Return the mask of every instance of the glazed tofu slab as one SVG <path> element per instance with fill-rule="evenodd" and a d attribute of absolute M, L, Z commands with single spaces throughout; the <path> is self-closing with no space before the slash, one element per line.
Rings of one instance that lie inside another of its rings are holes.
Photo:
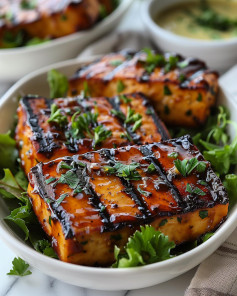
<path fill-rule="evenodd" d="M 19 151 L 22 167 L 27 174 L 33 166 L 40 162 L 47 162 L 56 158 L 66 156 L 71 156 L 75 154 L 82 154 L 89 151 L 104 148 L 109 148 L 125 146 L 129 144 L 142 144 L 156 142 L 162 139 L 168 139 L 169 135 L 164 125 L 157 116 L 153 108 L 142 94 L 136 93 L 136 94 L 117 96 L 111 99 L 103 97 L 91 98 L 85 98 L 81 96 L 70 98 L 55 99 L 53 100 L 40 97 L 28 96 L 21 99 L 18 111 L 18 124 L 16 130 L 15 136 Z"/>
<path fill-rule="evenodd" d="M 82 30 L 90 28 L 99 18 L 100 8 L 100 4 L 98 0 L 83 0 L 79 1 L 73 0 L 41 0 L 31 1 L 13 0 L 15 1 L 7 0 L 1 0 L 0 7 L 0 46 L 4 47 L 4 43 L 8 42 L 10 34 L 15 37 L 19 31 L 23 34 L 18 38 L 25 38 L 27 36 L 32 38 L 35 37 L 44 39 L 45 38 L 49 38 L 51 39 L 61 37 Z"/>
<path fill-rule="evenodd" d="M 215 104 L 218 87 L 218 76 L 216 72 L 208 70 L 206 66 L 202 61 L 191 58 L 184 58 L 178 55 L 165 54 L 164 56 L 150 52 L 146 53 L 141 51 L 136 53 L 125 51 L 109 54 L 104 56 L 100 59 L 79 69 L 70 80 L 70 88 L 69 95 L 79 94 L 83 88 L 84 81 L 87 81 L 92 96 L 106 96 L 110 97 L 120 93 L 130 93 L 137 91 L 144 93 L 151 101 L 162 120 L 169 125 L 176 125 L 190 127 L 194 127 L 204 123 L 209 115 L 211 107 Z"/>
<path fill-rule="evenodd" d="M 91 266 L 109 266 L 114 260 L 114 246 L 123 247 L 131 234 L 142 225 L 149 224 L 161 231 L 177 244 L 197 239 L 203 234 L 213 230 L 225 219 L 228 209 L 228 199 L 227 194 L 220 180 L 198 150 L 190 141 L 188 135 L 180 138 L 139 146 L 135 145 L 116 149 L 104 149 L 70 157 L 60 158 L 45 164 L 39 163 L 30 170 L 28 193 L 32 203 L 34 211 L 47 235 L 51 238 L 52 244 L 60 259 L 67 262 Z"/>

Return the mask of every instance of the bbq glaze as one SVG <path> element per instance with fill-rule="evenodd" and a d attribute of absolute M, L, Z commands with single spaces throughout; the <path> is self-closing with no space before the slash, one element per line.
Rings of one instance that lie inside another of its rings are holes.
<path fill-rule="evenodd" d="M 74 98 L 58 99 L 48 99 L 40 97 L 26 96 L 20 101 L 20 105 L 18 109 L 18 117 L 19 119 L 16 131 L 16 139 L 22 161 L 22 165 L 27 174 L 32 167 L 39 162 L 45 162 L 60 157 L 68 155 L 81 154 L 95 149 L 99 149 L 103 147 L 108 148 L 125 146 L 129 144 L 141 144 L 154 142 L 169 138 L 169 134 L 164 125 L 157 116 L 153 108 L 149 103 L 144 95 L 138 93 L 125 96 L 131 101 L 126 103 L 118 97 L 112 98 L 83 98 L 80 96 Z M 102 124 L 106 129 L 111 131 L 112 135 L 105 140 L 99 145 L 93 148 L 93 139 L 87 138 L 75 139 L 68 131 L 70 130 L 72 115 L 80 109 L 81 114 L 87 112 L 98 113 L 98 124 Z M 126 124 L 117 116 L 111 113 L 112 109 L 122 112 L 126 118 L 129 107 L 142 116 L 142 124 L 134 133 L 132 130 L 133 124 Z M 56 104 L 57 108 L 61 109 L 61 113 L 67 117 L 68 123 L 61 127 L 56 123 L 52 122 L 48 122 L 51 114 L 50 108 L 52 104 Z M 127 132 L 130 137 L 125 137 Z"/>
<path fill-rule="evenodd" d="M 188 126 L 188 127 L 197 126 L 204 123 L 210 112 L 210 108 L 215 104 L 217 89 L 218 91 L 217 73 L 209 70 L 204 62 L 193 58 L 185 58 L 176 54 L 164 54 L 165 61 L 169 61 L 170 57 L 177 59 L 177 64 L 167 71 L 165 67 L 157 66 L 151 71 L 147 72 L 147 56 L 145 52 L 123 52 L 108 54 L 100 59 L 79 69 L 70 80 L 70 86 L 69 95 L 73 95 L 79 93 L 83 88 L 84 81 L 87 81 L 90 91 L 93 96 L 97 96 L 98 94 L 111 97 L 119 93 L 131 93 L 135 91 L 139 91 L 143 93 L 150 99 L 159 115 L 167 124 L 173 125 Z M 118 82 L 123 82 L 124 88 L 118 91 Z"/>
<path fill-rule="evenodd" d="M 226 217 L 228 209 L 228 199 L 227 194 L 220 180 L 198 150 L 191 142 L 188 135 L 180 138 L 146 145 L 122 147 L 117 149 L 104 149 L 70 157 L 63 158 L 44 164 L 39 164 L 31 170 L 29 177 L 30 183 L 28 191 L 35 212 L 46 233 L 58 241 L 56 249 L 60 259 L 65 261 L 88 265 L 107 265 L 113 262 L 113 249 L 115 244 L 121 247 L 125 244 L 127 237 L 142 225 L 150 224 L 164 233 L 177 244 L 197 239 L 201 235 L 216 228 Z M 206 169 L 201 174 L 195 169 L 186 177 L 182 176 L 174 165 L 175 159 L 190 159 L 194 157 L 206 163 Z M 106 166 L 113 167 L 118 162 L 128 165 L 134 162 L 140 164 L 136 171 L 141 175 L 140 179 L 134 180 L 108 173 Z M 67 163 L 79 178 L 84 187 L 80 193 L 73 193 L 74 189 L 67 184 L 57 183 L 58 179 L 68 171 L 68 169 L 59 169 L 62 161 Z M 199 188 L 205 194 L 201 195 L 187 192 L 187 183 L 193 188 Z M 58 207 L 55 207 L 60 196 L 64 193 L 68 194 Z M 148 168 L 151 163 L 156 168 L 152 173 L 148 172 Z M 173 152 L 179 153 L 177 158 L 173 158 L 169 156 Z M 50 177 L 56 178 L 52 183 L 46 184 Z M 122 239 L 117 241 L 111 238 L 119 235 Z M 64 214 L 60 216 L 56 211 L 57 208 Z M 47 222 L 50 215 L 52 219 L 51 225 Z M 207 213 L 205 217 L 201 217 L 203 212 Z M 198 183 L 205 180 L 205 185 Z M 93 258 L 88 257 L 93 253 Z M 83 245 L 85 238 L 87 243 Z"/>

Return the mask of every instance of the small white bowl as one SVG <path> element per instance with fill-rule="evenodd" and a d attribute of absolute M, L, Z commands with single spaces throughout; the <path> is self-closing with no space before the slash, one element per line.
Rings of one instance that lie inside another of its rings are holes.
<path fill-rule="evenodd" d="M 114 12 L 107 17 L 92 28 L 92 29 L 79 32 L 63 37 L 52 40 L 46 43 L 27 47 L 22 47 L 10 49 L 0 49 L 0 82 L 15 81 L 21 78 L 28 73 L 50 64 L 64 60 L 76 57 L 84 47 L 94 40 L 114 29 L 119 23 L 119 22 L 128 9 L 133 0 L 122 0 Z"/>
<path fill-rule="evenodd" d="M 218 248 L 228 237 L 236 227 L 237 223 L 237 204 L 232 210 L 227 219 L 210 239 L 201 245 L 190 251 L 168 260 L 141 267 L 116 269 L 114 268 L 100 268 L 81 266 L 63 262 L 48 257 L 37 252 L 18 237 L 6 223 L 3 219 L 9 214 L 9 212 L 3 200 L 0 197 L 0 237 L 15 253 L 33 266 L 46 274 L 73 285 L 100 290 L 126 290 L 143 288 L 164 282 L 180 275 L 191 269 L 200 263 Z M 47 82 L 47 72 L 52 68 L 57 69 L 69 77 L 73 75 L 75 71 L 86 63 L 96 60 L 98 56 L 83 61 L 71 60 L 48 66 L 33 73 L 28 75 L 12 86 L 2 98 L 0 102 L 0 133 L 6 132 L 12 127 L 19 97 L 25 94 L 36 94 L 44 96 L 49 96 L 49 90 Z M 222 92 L 220 92 L 219 103 L 226 105 L 231 112 L 232 121 L 237 118 L 237 104 L 231 96 L 227 96 Z M 234 137 L 234 132 L 230 134 Z"/>
<path fill-rule="evenodd" d="M 154 19 L 158 13 L 177 3 L 181 3 L 190 2 L 190 0 L 146 0 L 141 6 L 141 12 L 142 20 L 152 40 L 162 51 L 175 52 L 182 54 L 185 56 L 190 56 L 199 58 L 205 61 L 210 68 L 223 72 L 233 66 L 237 63 L 237 38 L 233 38 L 226 40 L 201 40 L 180 36 L 162 28 L 155 23 Z"/>

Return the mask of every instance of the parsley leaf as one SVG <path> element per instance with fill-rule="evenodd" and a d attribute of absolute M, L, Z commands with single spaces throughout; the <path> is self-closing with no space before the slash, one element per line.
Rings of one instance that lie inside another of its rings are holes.
<path fill-rule="evenodd" d="M 193 158 L 189 159 L 186 159 L 182 160 L 182 161 L 178 159 L 173 161 L 178 171 L 185 177 L 191 173 L 195 168 L 200 172 L 201 172 L 205 171 L 206 167 L 206 166 L 205 162 L 198 161 L 197 158 Z"/>
<path fill-rule="evenodd" d="M 62 110 L 61 108 L 60 110 L 56 104 L 52 104 L 51 107 L 51 114 L 49 120 L 48 118 L 48 122 L 52 122 L 57 123 L 60 127 L 61 128 L 66 127 L 64 126 L 68 124 L 67 116 L 66 118 L 66 116 L 62 114 Z"/>
<path fill-rule="evenodd" d="M 110 174 L 115 174 L 116 176 L 125 178 L 127 180 L 140 180 L 141 178 L 141 177 L 138 171 L 135 170 L 139 167 L 140 167 L 140 164 L 135 162 L 133 162 L 128 165 L 119 162 L 115 162 L 114 166 L 104 166 L 104 171 Z"/>
<path fill-rule="evenodd" d="M 34 246 L 35 250 L 41 253 L 43 253 L 43 254 L 52 258 L 56 258 L 57 260 L 58 256 L 56 254 L 49 241 L 45 239 L 40 239 L 42 240 L 37 240 L 34 244 Z"/>
<path fill-rule="evenodd" d="M 16 143 L 14 139 L 10 136 L 10 132 L 4 134 L 0 134 L 0 156 L 1 154 L 0 161 L 0 169 L 2 170 L 5 168 L 9 168 L 12 172 L 16 172 L 16 160 L 18 156 L 18 152 L 16 148 Z"/>
<path fill-rule="evenodd" d="M 126 87 L 122 81 L 120 80 L 118 80 L 117 85 L 117 92 L 120 93 L 126 88 Z"/>
<path fill-rule="evenodd" d="M 191 194 L 195 194 L 203 196 L 207 194 L 199 188 L 197 187 L 192 188 L 192 186 L 188 183 L 186 187 L 186 192 L 189 192 Z"/>
<path fill-rule="evenodd" d="M 21 4 L 21 8 L 25 10 L 31 10 L 36 8 L 37 6 L 37 4 L 35 0 L 22 0 L 20 6 Z"/>
<path fill-rule="evenodd" d="M 207 217 L 208 217 L 208 210 L 201 210 L 200 212 L 199 210 L 199 215 L 201 219 L 203 219 Z"/>
<path fill-rule="evenodd" d="M 103 125 L 101 125 L 97 126 L 94 130 L 93 148 L 94 148 L 99 144 L 108 138 L 112 136 L 112 132 L 111 131 L 106 129 Z"/>
<path fill-rule="evenodd" d="M 119 95 L 120 102 L 121 101 L 123 101 L 123 103 L 127 104 L 131 102 L 132 100 L 133 99 L 129 98 L 125 95 Z"/>
<path fill-rule="evenodd" d="M 152 163 L 148 166 L 147 171 L 148 173 L 152 173 L 156 171 L 155 165 Z"/>
<path fill-rule="evenodd" d="M 115 257 L 116 261 L 113 266 L 119 268 L 139 266 L 153 263 L 165 260 L 171 258 L 170 251 L 172 249 L 175 247 L 175 243 L 169 241 L 168 237 L 159 231 L 157 231 L 151 226 L 146 225 L 145 227 L 141 226 L 141 230 L 135 232 L 130 238 L 129 236 L 128 242 L 125 247 L 123 252 L 115 245 Z"/>
<path fill-rule="evenodd" d="M 6 274 L 8 275 L 25 276 L 32 274 L 32 273 L 29 269 L 28 271 L 29 265 L 24 260 L 19 257 L 18 258 L 14 258 L 12 262 L 13 266 L 9 273 Z"/>
<path fill-rule="evenodd" d="M 67 77 L 58 71 L 54 69 L 53 69 L 48 72 L 48 74 L 47 79 L 49 84 L 50 92 L 50 97 L 52 98 L 56 98 L 63 97 L 66 95 L 69 86 Z"/>

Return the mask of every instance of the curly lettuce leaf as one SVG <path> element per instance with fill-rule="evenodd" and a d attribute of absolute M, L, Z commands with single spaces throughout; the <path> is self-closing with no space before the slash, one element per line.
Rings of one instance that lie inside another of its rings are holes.
<path fill-rule="evenodd" d="M 133 236 L 130 237 L 126 246 L 123 253 L 116 245 L 115 248 L 115 257 L 116 261 L 113 266 L 118 268 L 131 267 L 139 266 L 153 263 L 165 260 L 173 257 L 170 253 L 171 249 L 175 248 L 175 243 L 170 241 L 169 242 L 169 238 L 159 231 L 157 231 L 151 226 L 146 225 L 145 227 L 141 226 L 141 231 L 136 231 Z"/>
<path fill-rule="evenodd" d="M 18 156 L 18 152 L 16 148 L 16 143 L 14 139 L 10 137 L 10 132 L 9 132 L 5 134 L 0 134 L 0 156 L 1 154 L 0 161 L 0 169 L 9 168 L 12 172 L 16 172 L 16 160 Z"/>

